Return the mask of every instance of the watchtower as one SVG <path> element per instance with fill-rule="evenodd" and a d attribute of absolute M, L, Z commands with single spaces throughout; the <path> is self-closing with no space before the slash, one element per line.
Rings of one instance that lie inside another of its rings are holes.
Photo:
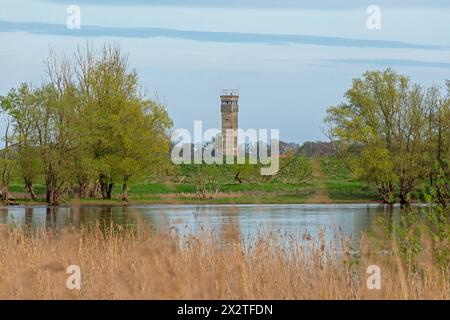
<path fill-rule="evenodd" d="M 238 141 L 237 137 L 238 123 L 238 107 L 239 91 L 234 89 L 229 90 L 223 90 L 220 96 L 221 100 L 222 128 L 222 149 L 223 155 L 230 156 L 228 155 L 237 156 L 238 152 Z"/>

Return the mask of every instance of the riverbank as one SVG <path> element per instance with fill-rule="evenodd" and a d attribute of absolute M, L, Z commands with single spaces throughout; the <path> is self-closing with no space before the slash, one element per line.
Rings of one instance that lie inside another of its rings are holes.
<path fill-rule="evenodd" d="M 204 199 L 200 199 L 194 194 L 180 194 L 176 193 L 168 194 L 155 194 L 147 197 L 143 196 L 136 198 L 132 197 L 127 201 L 121 200 L 120 196 L 109 200 L 98 198 L 71 199 L 62 203 L 61 205 L 94 205 L 98 206 L 105 205 L 125 205 L 168 204 L 194 204 L 198 205 L 225 204 L 340 204 L 363 203 L 382 203 L 380 200 L 374 199 L 369 200 L 365 199 L 323 199 L 323 191 L 317 190 L 315 191 L 300 193 L 283 193 L 279 194 L 275 193 L 242 193 L 238 194 L 234 193 L 221 193 L 214 198 Z M 17 198 L 16 205 L 39 206 L 47 204 L 44 200 L 34 201 Z"/>
<path fill-rule="evenodd" d="M 337 159 L 330 157 L 303 159 L 307 164 L 309 174 L 298 181 L 289 177 L 270 179 L 263 178 L 242 171 L 240 175 L 240 181 L 235 181 L 236 169 L 232 167 L 222 166 L 209 167 L 205 166 L 204 170 L 211 170 L 214 175 L 213 182 L 205 185 L 199 186 L 196 182 L 198 168 L 192 165 L 175 167 L 179 172 L 173 172 L 163 177 L 155 177 L 129 182 L 128 201 L 122 201 L 122 186 L 116 183 L 112 190 L 112 196 L 110 200 L 102 200 L 97 192 L 96 196 L 81 199 L 77 199 L 75 195 L 68 193 L 62 197 L 61 204 L 104 205 L 151 204 L 300 204 L 381 203 L 380 199 L 374 186 L 354 179 L 352 175 Z M 45 187 L 40 180 L 34 184 L 34 189 L 40 201 L 30 201 L 29 196 L 25 194 L 23 184 L 19 179 L 10 183 L 10 191 L 18 204 L 39 205 L 45 204 Z M 414 195 L 414 201 L 418 201 L 419 195 Z"/>

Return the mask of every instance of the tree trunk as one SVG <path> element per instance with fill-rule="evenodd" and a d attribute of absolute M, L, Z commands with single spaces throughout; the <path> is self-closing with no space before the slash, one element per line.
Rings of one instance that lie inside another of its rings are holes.
<path fill-rule="evenodd" d="M 16 204 L 15 202 L 15 198 L 11 196 L 10 192 L 9 191 L 7 186 L 2 186 L 0 191 L 2 200 L 5 205 Z"/>
<path fill-rule="evenodd" d="M 5 132 L 5 136 L 4 140 L 5 142 L 5 146 L 3 150 L 3 157 L 4 165 L 2 173 L 1 182 L 0 193 L 1 191 L 1 197 L 5 204 L 6 205 L 10 204 L 10 202 L 14 202 L 9 192 L 9 182 L 11 170 L 11 168 L 9 164 L 9 140 L 8 136 L 10 123 L 8 117 L 7 122 L 7 124 Z"/>
<path fill-rule="evenodd" d="M 100 174 L 99 177 L 100 188 L 102 196 L 102 199 L 108 199 L 108 186 L 107 179 L 106 175 L 102 174 Z"/>
<path fill-rule="evenodd" d="M 95 182 L 90 185 L 89 193 L 89 197 L 92 198 L 96 198 L 101 189 L 101 187 L 99 183 Z"/>
<path fill-rule="evenodd" d="M 128 186 L 128 177 L 124 177 L 124 179 L 122 191 L 122 201 L 127 201 L 127 202 L 129 201 Z"/>
<path fill-rule="evenodd" d="M 393 204 L 395 201 L 393 194 L 394 189 L 392 183 L 388 182 L 389 183 L 382 183 L 378 185 L 378 192 L 383 201 L 388 204 Z"/>
<path fill-rule="evenodd" d="M 34 191 L 33 185 L 31 180 L 26 180 L 25 182 L 26 188 L 26 192 L 31 195 L 30 196 L 33 201 L 38 199 Z"/>
<path fill-rule="evenodd" d="M 58 191 L 52 186 L 54 185 L 50 183 L 46 183 L 46 202 L 51 206 L 58 205 L 59 203 L 59 196 Z"/>
<path fill-rule="evenodd" d="M 53 194 L 52 196 L 53 191 L 52 191 L 50 186 L 48 184 L 46 187 L 46 202 L 50 205 L 52 205 Z"/>
<path fill-rule="evenodd" d="M 234 179 L 234 180 L 239 182 L 240 185 L 242 182 L 242 180 L 240 178 L 240 171 L 238 171 L 235 176 Z"/>
<path fill-rule="evenodd" d="M 99 179 L 100 177 L 100 184 L 102 196 L 103 199 L 111 199 L 112 195 L 113 183 L 108 181 L 109 180 L 107 176 L 103 174 L 100 174 Z"/>
<path fill-rule="evenodd" d="M 411 199 L 412 183 L 401 179 L 400 182 L 400 193 L 399 191 L 400 203 L 402 204 L 406 204 L 410 203 Z"/>
<path fill-rule="evenodd" d="M 109 183 L 108 185 L 107 192 L 107 198 L 109 201 L 112 197 L 112 195 L 113 183 Z"/>

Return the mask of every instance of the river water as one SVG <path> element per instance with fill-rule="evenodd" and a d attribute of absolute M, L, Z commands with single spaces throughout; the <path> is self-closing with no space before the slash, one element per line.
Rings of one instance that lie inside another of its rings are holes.
<path fill-rule="evenodd" d="M 303 204 L 281 205 L 139 205 L 117 206 L 68 206 L 64 207 L 30 206 L 13 206 L 0 208 L 0 224 L 20 227 L 31 232 L 44 229 L 57 231 L 67 227 L 87 227 L 97 224 L 104 226 L 121 226 L 125 228 L 133 228 L 142 223 L 148 223 L 157 231 L 175 231 L 183 235 L 207 231 L 219 233 L 226 229 L 231 227 L 240 233 L 243 239 L 252 239 L 263 233 L 269 232 L 278 236 L 289 236 L 296 233 L 299 240 L 307 238 L 318 238 L 321 233 L 327 241 L 344 238 L 348 240 L 352 246 L 356 246 L 362 233 L 373 230 L 381 217 L 392 219 L 397 216 L 401 209 L 397 206 L 391 207 L 376 204 Z"/>

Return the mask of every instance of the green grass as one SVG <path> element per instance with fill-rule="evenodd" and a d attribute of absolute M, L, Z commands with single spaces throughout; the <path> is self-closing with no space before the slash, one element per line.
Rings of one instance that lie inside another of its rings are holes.
<path fill-rule="evenodd" d="M 256 191 L 263 192 L 294 191 L 307 189 L 310 185 L 303 183 L 296 184 L 292 183 L 241 183 L 243 184 L 235 183 L 219 183 L 221 192 L 231 193 Z M 129 185 L 129 191 L 131 195 L 140 196 L 155 194 L 188 193 L 196 193 L 196 186 L 192 183 L 179 184 L 157 183 L 133 183 Z M 113 195 L 119 195 L 122 191 L 122 185 L 115 185 L 113 189 Z M 212 186 L 211 184 L 206 186 Z"/>
<path fill-rule="evenodd" d="M 321 157 L 320 160 L 320 166 L 326 180 L 345 181 L 353 180 L 350 171 L 343 165 L 341 161 L 335 157 Z"/>
<path fill-rule="evenodd" d="M 375 188 L 362 183 L 357 181 L 326 181 L 325 183 L 328 193 L 329 197 L 333 200 L 359 200 L 357 201 L 366 200 L 375 201 L 379 199 Z"/>
<path fill-rule="evenodd" d="M 140 195 L 157 194 L 180 193 L 191 193 L 195 192 L 195 184 L 179 184 L 157 183 L 131 183 L 129 186 L 129 190 L 131 195 Z M 115 184 L 113 190 L 113 194 L 117 195 L 122 193 L 122 186 L 119 184 Z"/>
<path fill-rule="evenodd" d="M 9 191 L 12 192 L 16 192 L 20 193 L 24 192 L 25 189 L 23 184 L 20 184 L 19 182 L 15 182 L 9 185 Z M 36 193 L 39 194 L 44 194 L 45 192 L 45 186 L 42 184 L 35 184 L 33 187 Z"/>
<path fill-rule="evenodd" d="M 342 165 L 338 159 L 331 157 L 320 158 L 320 169 L 323 174 L 322 179 L 309 182 L 297 183 L 284 183 L 276 180 L 264 181 L 257 172 L 259 183 L 249 178 L 259 170 L 244 168 L 240 175 L 244 182 L 240 184 L 234 181 L 235 171 L 243 169 L 230 165 L 212 165 L 201 168 L 209 173 L 213 171 L 220 188 L 220 195 L 215 199 L 200 200 L 196 198 L 195 176 L 199 169 L 199 165 L 182 165 L 175 168 L 176 172 L 172 173 L 170 177 L 155 179 L 150 182 L 136 181 L 129 184 L 129 194 L 130 202 L 141 203 L 267 203 L 306 203 L 315 190 L 325 187 L 329 198 L 335 202 L 358 202 L 379 200 L 375 188 L 353 178 L 350 172 Z M 91 204 L 121 204 L 122 184 L 116 183 L 113 189 L 113 199 L 109 200 L 93 199 L 82 199 L 81 202 Z M 23 194 L 24 188 L 19 179 L 15 179 L 9 186 L 11 192 Z M 41 201 L 46 191 L 41 179 L 34 184 L 35 192 L 40 195 Z M 80 200 L 72 200 L 74 204 Z"/>
<path fill-rule="evenodd" d="M 379 200 L 375 187 L 354 179 L 350 171 L 335 157 L 325 157 L 320 160 L 321 169 L 324 175 L 324 183 L 327 189 L 328 194 L 331 200 L 338 201 L 374 201 Z"/>

